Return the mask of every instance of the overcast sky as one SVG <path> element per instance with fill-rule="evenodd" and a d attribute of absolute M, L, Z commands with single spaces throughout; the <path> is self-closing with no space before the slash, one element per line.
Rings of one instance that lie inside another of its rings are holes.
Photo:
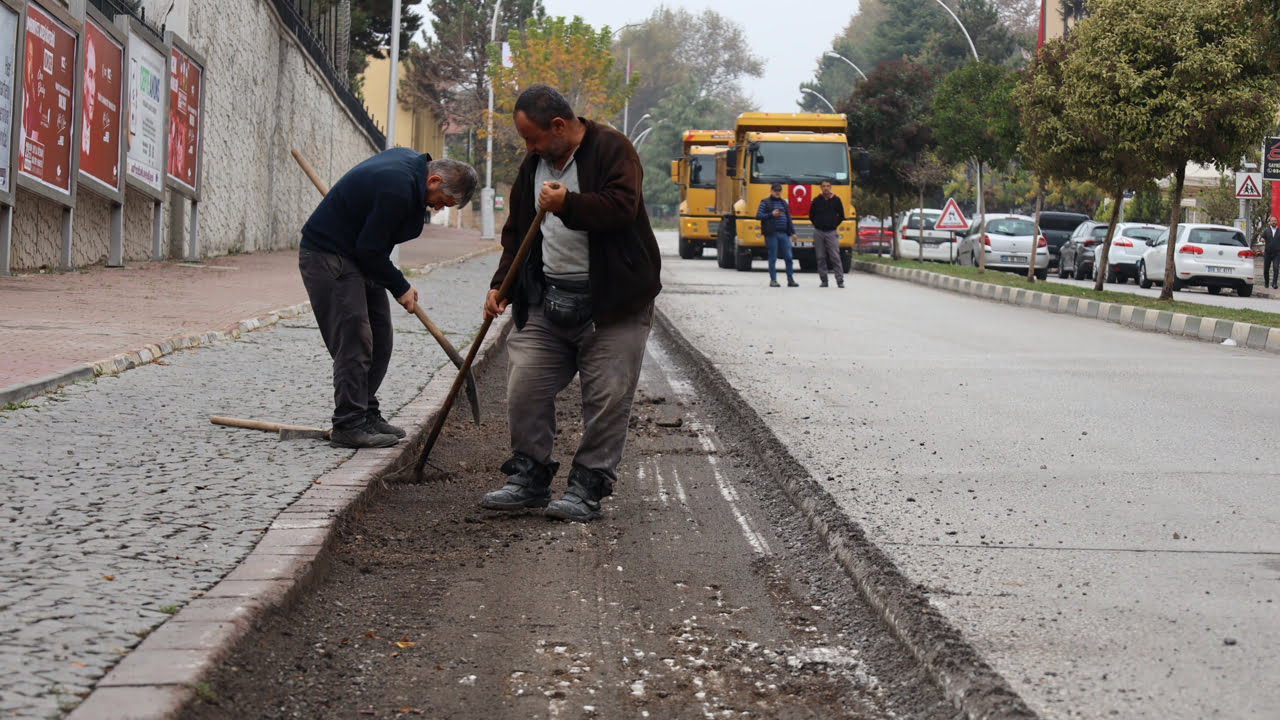
<path fill-rule="evenodd" d="M 682 8 L 696 15 L 709 8 L 738 23 L 744 30 L 753 53 L 764 61 L 764 75 L 760 78 L 744 77 L 743 90 L 758 104 L 760 111 L 797 112 L 800 83 L 811 79 L 823 52 L 831 47 L 834 37 L 841 32 L 857 9 L 858 2 L 812 0 L 796 3 L 774 0 L 673 0 L 663 3 L 647 1 L 629 2 L 625 0 L 542 0 L 548 16 L 580 16 L 588 23 L 597 28 L 607 25 L 615 30 L 627 24 L 646 20 L 656 7 Z"/>

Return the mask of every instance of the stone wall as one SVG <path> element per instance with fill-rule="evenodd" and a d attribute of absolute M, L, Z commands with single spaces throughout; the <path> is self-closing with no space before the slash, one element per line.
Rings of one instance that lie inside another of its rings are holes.
<path fill-rule="evenodd" d="M 297 247 L 299 230 L 319 200 L 319 194 L 291 156 L 290 148 L 297 148 L 329 186 L 345 171 L 378 150 L 349 114 L 307 54 L 280 21 L 270 0 L 221 0 L 217 2 L 179 3 L 185 13 L 168 28 L 182 36 L 206 61 L 203 119 L 202 195 L 199 208 L 199 255 L 204 258 L 234 252 Z M 19 271 L 58 267 L 60 260 L 62 209 L 21 189 L 16 197 L 12 243 L 12 270 Z M 74 213 L 72 264 L 76 266 L 104 263 L 108 252 L 109 202 L 80 186 Z M 150 258 L 152 239 L 152 201 L 131 190 L 125 198 L 125 261 L 142 261 Z M 188 236 L 189 202 L 170 192 L 164 210 L 164 248 L 175 257 Z"/>

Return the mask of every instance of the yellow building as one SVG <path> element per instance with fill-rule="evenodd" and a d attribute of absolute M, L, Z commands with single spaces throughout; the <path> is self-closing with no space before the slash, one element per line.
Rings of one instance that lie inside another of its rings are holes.
<path fill-rule="evenodd" d="M 396 114 L 393 145 L 428 153 L 434 158 L 444 157 L 444 130 L 441 123 L 426 109 L 411 111 L 398 102 Z M 387 123 L 389 60 L 370 57 L 363 75 L 363 94 L 371 118 L 385 130 Z M 398 80 L 403 79 L 406 66 L 402 61 L 398 69 Z"/>

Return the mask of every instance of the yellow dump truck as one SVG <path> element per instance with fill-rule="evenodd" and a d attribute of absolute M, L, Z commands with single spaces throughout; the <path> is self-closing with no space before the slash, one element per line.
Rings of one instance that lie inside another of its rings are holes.
<path fill-rule="evenodd" d="M 797 238 L 792 251 L 802 270 L 816 270 L 816 258 L 813 248 L 813 227 L 808 218 L 810 201 L 820 190 L 821 180 L 831 180 L 834 194 L 842 200 L 847 220 L 838 227 L 838 242 L 843 270 L 848 271 L 857 234 L 856 212 L 851 201 L 852 174 L 855 165 L 863 175 L 866 171 L 866 152 L 850 150 L 846 137 L 847 121 L 843 114 L 813 113 L 749 113 L 740 114 L 736 122 L 733 142 L 726 153 L 717 157 L 716 209 L 720 219 L 716 243 L 719 267 L 750 271 L 754 258 L 767 258 L 765 239 L 755 213 L 762 199 L 769 196 L 771 183 L 780 183 L 792 214 Z"/>
<path fill-rule="evenodd" d="M 704 247 L 714 247 L 720 222 L 715 206 L 716 184 L 716 154 L 723 155 L 735 136 L 731 130 L 686 130 L 683 138 L 682 157 L 671 162 L 671 180 L 679 186 L 680 195 L 678 235 L 678 249 L 681 258 L 688 259 L 701 256 Z"/>

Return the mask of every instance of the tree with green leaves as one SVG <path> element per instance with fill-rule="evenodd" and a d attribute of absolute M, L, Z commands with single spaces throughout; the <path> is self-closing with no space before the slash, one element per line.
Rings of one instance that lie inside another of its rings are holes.
<path fill-rule="evenodd" d="M 1003 165 L 1014 159 L 1022 130 L 1013 100 L 1019 76 L 1004 67 L 985 62 L 973 62 L 945 76 L 938 86 L 927 118 L 938 144 L 938 154 L 946 162 L 959 163 L 972 159 L 977 165 L 978 179 L 981 186 L 984 164 Z M 984 188 L 983 195 L 976 200 L 980 235 L 985 232 L 985 209 L 988 190 Z M 979 269 L 985 269 L 985 253 L 978 252 Z"/>
<path fill-rule="evenodd" d="M 917 260 L 923 262 L 924 239 L 923 234 L 925 228 L 924 215 L 926 193 L 936 192 L 951 175 L 952 166 L 941 161 L 933 152 L 926 150 L 918 155 L 912 163 L 903 166 L 901 173 L 908 184 L 916 190 L 918 198 L 918 205 L 920 222 L 918 224 L 918 255 Z"/>
<path fill-rule="evenodd" d="M 870 175 L 860 183 L 872 192 L 888 197 L 891 217 L 896 213 L 896 199 L 908 193 L 911 188 L 898 169 L 913 164 L 921 154 L 934 146 L 934 137 L 926 117 L 934 89 L 935 75 L 931 69 L 916 63 L 899 61 L 881 64 L 837 109 L 848 117 L 848 139 L 851 146 L 864 148 L 869 152 Z M 892 254 L 898 258 L 898 246 L 895 241 Z"/>
<path fill-rule="evenodd" d="M 1275 54 L 1264 51 L 1275 38 L 1276 28 L 1256 23 L 1261 4 L 1233 0 L 1091 0 L 1088 16 L 1074 29 L 1078 45 L 1066 60 L 1064 72 L 1080 76 L 1080 86 L 1092 95 L 1079 99 L 1106 123 L 1096 129 L 1095 141 L 1108 143 L 1119 157 L 1122 146 L 1143 157 L 1130 159 L 1135 162 L 1156 161 L 1163 172 L 1174 172 L 1169 229 L 1170 238 L 1176 238 L 1187 163 L 1230 165 L 1276 121 L 1276 98 L 1280 88 Z M 1161 298 L 1171 301 L 1176 279 L 1174 242 L 1169 242 Z M 1181 32 L 1153 32 L 1152 28 L 1180 28 Z M 1114 127 L 1127 130 L 1118 137 L 1106 132 Z"/>

